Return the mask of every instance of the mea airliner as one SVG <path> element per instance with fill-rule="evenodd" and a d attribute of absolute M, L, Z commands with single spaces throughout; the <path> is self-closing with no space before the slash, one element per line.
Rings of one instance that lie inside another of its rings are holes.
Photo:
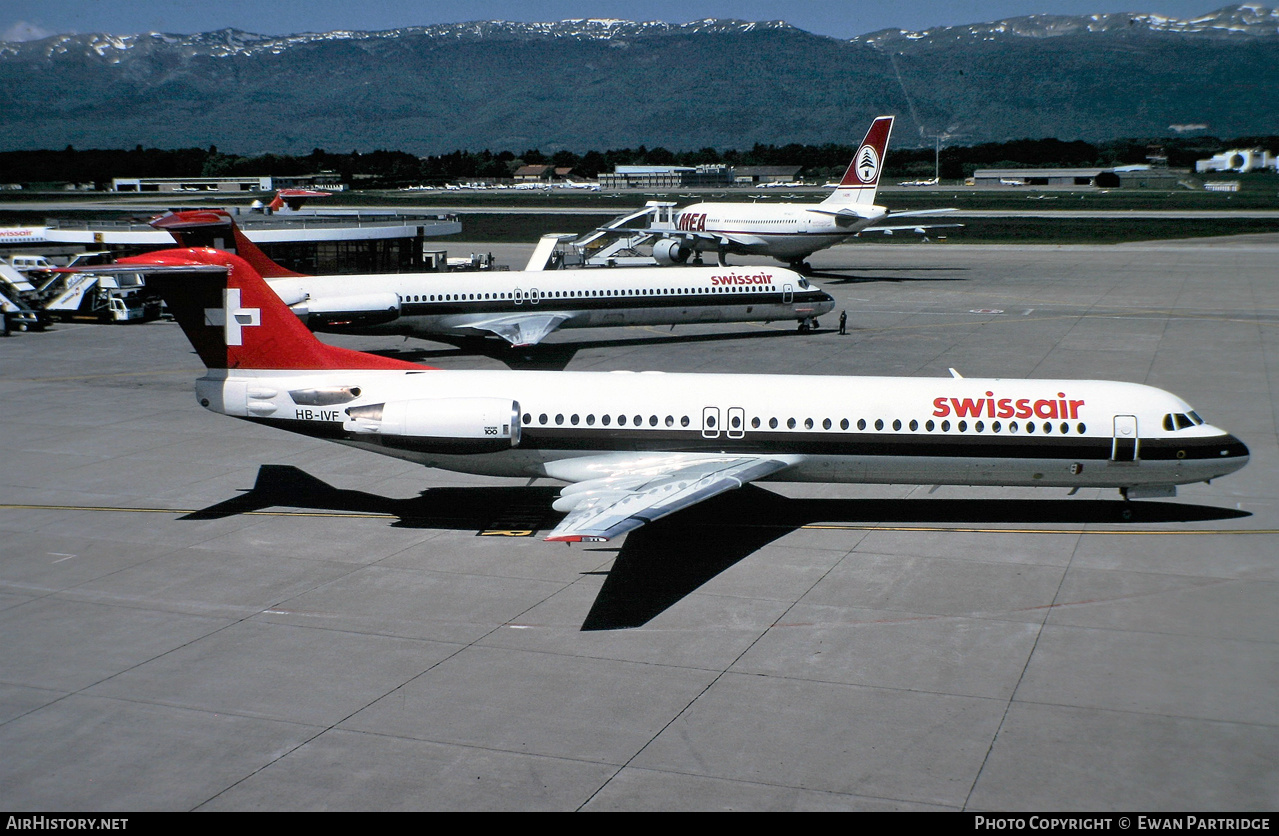
<path fill-rule="evenodd" d="M 756 479 L 784 481 L 1120 488 L 1127 498 L 1175 495 L 1175 485 L 1205 481 L 1239 470 L 1250 455 L 1240 440 L 1206 422 L 1181 398 L 1150 386 L 1109 381 L 516 371 L 445 371 L 320 343 L 243 259 L 215 249 L 170 250 L 122 260 L 132 269 L 143 266 L 208 369 L 195 386 L 199 403 L 214 412 L 446 470 L 496 476 L 547 477 L 568 482 L 553 506 L 567 515 L 545 539 L 564 542 L 603 541 Z"/>
<path fill-rule="evenodd" d="M 813 253 L 839 243 L 868 229 L 889 234 L 896 230 L 920 231 L 938 226 L 954 227 L 958 224 L 928 224 L 886 225 L 885 220 L 946 212 L 950 209 L 923 210 L 892 213 L 885 207 L 874 204 L 894 118 L 885 115 L 875 119 L 835 191 L 822 202 L 813 204 L 724 203 L 718 202 L 692 204 L 676 211 L 672 229 L 653 227 L 641 231 L 663 235 L 653 249 L 654 258 L 663 265 L 683 264 L 695 253 L 707 251 L 718 253 L 720 265 L 725 263 L 725 254 L 765 255 L 790 264 L 793 269 L 808 270 L 805 259 Z"/>
<path fill-rule="evenodd" d="M 801 331 L 811 330 L 819 317 L 833 309 L 834 299 L 801 276 L 782 268 L 689 268 L 667 271 L 639 267 L 580 270 L 307 276 L 282 268 L 245 237 L 229 214 L 220 210 L 199 210 L 166 214 L 152 221 L 152 226 L 169 231 L 181 245 L 209 244 L 235 253 L 246 259 L 311 330 L 333 333 L 402 335 L 425 338 L 497 335 L 515 347 L 535 345 L 556 329 L 702 323 L 796 321 Z"/>

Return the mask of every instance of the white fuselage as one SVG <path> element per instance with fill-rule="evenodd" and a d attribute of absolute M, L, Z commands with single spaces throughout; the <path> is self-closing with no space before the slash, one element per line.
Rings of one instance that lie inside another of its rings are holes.
<path fill-rule="evenodd" d="M 888 213 L 885 207 L 874 205 L 840 204 L 697 203 L 678 210 L 675 221 L 676 231 L 708 233 L 728 241 L 726 251 L 743 254 L 764 255 L 788 262 L 801 260 L 814 252 L 838 244 L 885 217 Z M 694 247 L 707 251 L 717 250 L 717 244 L 709 239 L 695 239 Z M 848 214 L 832 214 L 843 207 Z"/>
<path fill-rule="evenodd" d="M 764 455 L 790 463 L 772 478 L 782 481 L 1141 488 L 1201 482 L 1237 470 L 1248 461 L 1248 449 L 1230 434 L 1202 422 L 1184 401 L 1167 392 L 1138 384 L 1092 381 L 691 374 L 610 372 L 424 371 L 211 371 L 197 382 L 197 395 L 209 409 L 453 471 L 502 476 L 546 476 L 575 482 L 661 463 L 663 455 Z M 384 413 L 401 415 L 401 430 L 378 424 Z M 362 411 L 375 413 L 376 421 L 355 420 Z"/>
<path fill-rule="evenodd" d="M 555 327 L 568 328 L 722 322 L 805 320 L 831 311 L 834 299 L 799 275 L 782 267 L 691 267 L 672 270 L 629 268 L 511 272 L 400 274 L 279 278 L 270 280 L 271 288 L 315 331 L 426 336 L 471 335 L 491 332 L 493 324 L 512 319 L 553 316 L 562 319 Z"/>

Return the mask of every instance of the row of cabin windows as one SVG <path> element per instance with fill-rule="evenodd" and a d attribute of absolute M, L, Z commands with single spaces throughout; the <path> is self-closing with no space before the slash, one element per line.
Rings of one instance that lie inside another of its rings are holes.
<path fill-rule="evenodd" d="M 945 419 L 938 423 L 930 419 L 922 424 L 926 432 L 949 432 L 953 429 L 966 433 L 970 428 L 979 433 L 989 431 L 1001 434 L 1005 429 L 1010 433 L 1023 432 L 1033 434 L 1040 431 L 1044 434 L 1071 434 L 1072 428 L 1067 421 L 1057 425 L 1045 420 L 1041 425 L 1031 422 L 1010 421 L 1006 425 L 999 421 L 993 421 L 988 425 L 980 419 L 970 424 L 962 419 L 954 424 Z M 649 427 L 675 427 L 677 419 L 669 414 L 663 419 L 651 414 L 646 421 Z M 644 426 L 645 420 L 643 415 L 629 416 L 622 414 L 615 418 L 617 426 Z M 891 422 L 892 431 L 902 431 L 904 426 L 912 432 L 918 432 L 921 425 L 916 419 L 904 424 L 899 418 Z M 563 425 L 566 419 L 564 414 L 556 414 L 553 418 L 543 413 L 537 416 L 537 423 Z M 870 425 L 864 418 L 856 422 L 856 430 L 863 431 L 871 425 L 877 431 L 883 431 L 886 425 L 885 420 L 877 419 Z M 583 422 L 580 414 L 571 414 L 567 419 L 570 425 L 576 426 Z M 740 416 L 732 416 L 729 423 L 734 430 L 741 429 L 742 420 Z M 609 426 L 614 420 L 613 416 L 605 414 L 598 419 L 601 426 Z M 795 429 L 801 424 L 796 418 L 787 418 L 784 425 L 789 429 Z M 689 416 L 683 416 L 677 420 L 681 428 L 688 428 L 692 422 Z M 715 429 L 717 422 L 715 416 L 705 416 L 707 429 Z M 585 426 L 594 426 L 597 420 L 595 414 L 586 414 Z M 767 421 L 769 429 L 777 429 L 781 422 L 774 416 Z M 852 425 L 848 419 L 841 419 L 838 425 L 840 430 L 847 431 Z M 1080 421 L 1073 429 L 1076 434 L 1086 434 L 1086 425 Z M 802 421 L 804 429 L 814 429 L 815 419 L 807 418 Z M 760 417 L 752 417 L 751 428 L 759 429 L 763 425 Z M 535 419 L 531 413 L 524 413 L 523 420 L 524 425 L 531 425 Z M 828 418 L 821 422 L 822 429 L 831 430 L 835 424 Z"/>
<path fill-rule="evenodd" d="M 723 293 L 760 292 L 777 289 L 771 286 L 734 285 L 730 286 L 697 289 L 693 288 L 677 288 L 663 291 L 654 289 L 570 291 L 542 291 L 508 293 L 432 294 L 413 294 L 399 297 L 401 302 L 472 301 L 524 299 L 534 299 L 532 293 L 536 293 L 538 299 L 557 298 L 613 297 L 630 296 L 687 295 L 697 292 L 704 293 Z"/>

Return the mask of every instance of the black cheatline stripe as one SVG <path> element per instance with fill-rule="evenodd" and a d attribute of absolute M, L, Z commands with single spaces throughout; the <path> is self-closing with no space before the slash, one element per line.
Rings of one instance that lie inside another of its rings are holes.
<path fill-rule="evenodd" d="M 708 439 L 695 429 L 548 426 L 525 424 L 518 450 L 684 452 L 765 455 L 799 454 L 857 456 L 1110 460 L 1112 438 L 1039 435 L 928 435 L 917 433 L 874 433 L 849 431 L 809 432 L 772 432 L 753 430 L 740 438 L 731 438 L 724 434 Z M 1224 459 L 1248 454 L 1244 445 L 1231 437 L 1191 439 L 1189 444 L 1167 439 L 1142 439 L 1141 458 L 1149 461 Z M 373 440 L 379 436 L 347 434 L 338 423 L 252 416 L 248 420 L 320 439 Z"/>
<path fill-rule="evenodd" d="M 820 303 L 827 301 L 825 294 L 808 291 L 794 291 L 791 303 L 784 302 L 782 292 L 753 293 L 731 292 L 692 295 L 676 294 L 669 295 L 559 298 L 542 297 L 536 305 L 525 299 L 522 304 L 516 306 L 512 300 L 478 300 L 463 302 L 407 302 L 402 304 L 401 316 L 442 316 L 462 314 L 498 314 L 575 312 L 623 308 L 630 309 L 723 307 L 727 304 L 750 305 Z"/>
<path fill-rule="evenodd" d="M 1022 436 L 925 435 L 916 433 L 816 432 L 783 432 L 751 431 L 741 438 L 731 438 L 723 433 L 713 438 L 702 437 L 700 430 L 591 428 L 524 425 L 520 449 L 588 450 L 592 449 L 653 451 L 735 453 L 757 455 L 794 453 L 821 455 L 866 456 L 1009 458 L 1109 459 L 1112 444 L 1109 438 L 1050 436 L 1030 437 Z"/>

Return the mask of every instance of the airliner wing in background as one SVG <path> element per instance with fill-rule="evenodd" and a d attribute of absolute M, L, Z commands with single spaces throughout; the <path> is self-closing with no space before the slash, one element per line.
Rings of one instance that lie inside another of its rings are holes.
<path fill-rule="evenodd" d="M 896 224 L 890 222 L 905 218 L 933 215 L 957 211 L 955 208 L 938 208 L 934 209 L 915 210 L 899 212 L 891 212 L 883 217 L 880 222 L 874 223 L 859 232 L 859 236 L 878 232 L 890 235 L 895 231 L 911 231 L 921 234 L 930 229 L 961 228 L 965 225 L 958 223 L 915 223 Z"/>
<path fill-rule="evenodd" d="M 806 211 L 853 220 L 868 217 L 864 211 L 860 213 L 855 209 L 845 207 L 840 209 L 824 208 L 819 205 L 810 207 L 805 207 Z M 930 209 L 889 212 L 880 216 L 881 220 L 945 213 L 957 211 L 955 207 Z"/>
<path fill-rule="evenodd" d="M 829 216 L 836 218 L 837 222 L 841 221 L 854 222 L 866 219 L 867 215 L 863 212 L 859 212 L 852 208 L 847 207 L 839 208 L 824 208 L 819 205 L 805 207 L 806 211 Z"/>
<path fill-rule="evenodd" d="M 760 247 L 766 244 L 765 238 L 754 235 L 735 233 L 719 233 L 685 230 L 674 230 L 661 227 L 598 227 L 597 231 L 630 233 L 635 234 L 659 235 L 665 238 L 691 242 L 707 242 L 716 246 L 736 245 L 743 247 Z"/>
<path fill-rule="evenodd" d="M 857 234 L 861 236 L 876 233 L 890 235 L 895 231 L 909 231 L 923 234 L 929 229 L 962 228 L 964 224 L 904 224 L 902 225 L 874 225 L 862 230 Z"/>
<path fill-rule="evenodd" d="M 658 465 L 652 466 L 652 454 L 637 454 L 633 473 L 609 455 L 609 467 L 617 467 L 612 475 L 578 482 L 565 488 L 554 505 L 557 510 L 570 512 L 545 539 L 563 542 L 596 542 L 609 540 L 643 525 L 717 495 L 784 470 L 799 461 L 796 456 L 744 456 L 708 457 L 703 454 L 663 454 Z M 581 458 L 573 461 L 575 469 L 587 465 Z"/>
<path fill-rule="evenodd" d="M 764 238 L 754 235 L 735 233 L 723 233 L 714 237 L 724 241 L 729 244 L 745 247 L 761 247 L 766 246 L 767 242 Z"/>
<path fill-rule="evenodd" d="M 516 347 L 535 345 L 566 321 L 572 317 L 566 313 L 549 313 L 499 316 L 486 320 L 470 322 L 457 326 L 460 331 L 472 329 L 486 331 L 500 337 Z"/>

